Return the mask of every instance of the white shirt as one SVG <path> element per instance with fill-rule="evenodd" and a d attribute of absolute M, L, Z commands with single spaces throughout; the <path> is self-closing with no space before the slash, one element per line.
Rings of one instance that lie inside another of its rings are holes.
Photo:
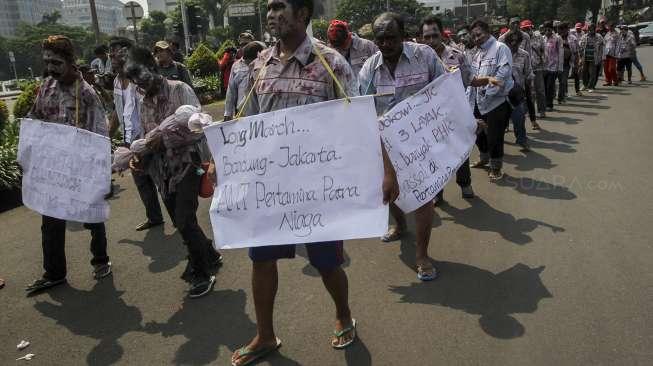
<path fill-rule="evenodd" d="M 135 84 L 129 82 L 127 88 L 123 89 L 122 84 L 118 77 L 114 81 L 114 100 L 116 113 L 123 131 L 123 138 L 125 143 L 130 144 L 134 141 L 142 137 L 143 131 L 140 121 L 139 109 L 142 97 L 137 92 Z"/>

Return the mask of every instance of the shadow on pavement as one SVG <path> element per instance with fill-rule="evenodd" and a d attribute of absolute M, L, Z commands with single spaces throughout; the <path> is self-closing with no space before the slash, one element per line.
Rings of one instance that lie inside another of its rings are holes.
<path fill-rule="evenodd" d="M 527 177 L 512 177 L 506 174 L 503 179 L 496 184 L 503 187 L 509 187 L 514 189 L 519 193 L 531 196 L 549 199 L 564 200 L 572 200 L 578 197 L 566 187 L 557 185 Z"/>
<path fill-rule="evenodd" d="M 565 110 L 557 109 L 556 111 L 557 113 L 566 114 L 578 114 L 588 116 L 596 116 L 600 113 L 594 112 L 585 111 L 575 110 Z"/>
<path fill-rule="evenodd" d="M 524 245 L 532 242 L 534 240 L 527 234 L 541 226 L 551 229 L 553 233 L 564 232 L 564 228 L 549 224 L 536 220 L 525 218 L 518 219 L 511 214 L 499 211 L 492 207 L 479 196 L 470 201 L 471 206 L 462 210 L 444 203 L 439 208 L 452 217 L 446 217 L 441 220 L 453 221 L 456 224 L 462 225 L 468 228 L 484 232 L 494 232 L 500 235 L 504 239 L 512 243 L 519 245 Z"/>
<path fill-rule="evenodd" d="M 592 105 L 582 104 L 570 103 L 565 103 L 562 107 L 584 108 L 591 109 L 599 109 L 604 110 L 611 109 L 611 107 L 610 106 L 600 105 Z"/>
<path fill-rule="evenodd" d="M 172 337 L 180 335 L 186 337 L 186 342 L 176 351 L 173 363 L 177 365 L 201 365 L 213 363 L 218 357 L 220 346 L 224 345 L 232 352 L 246 344 L 256 334 L 256 327 L 245 312 L 247 298 L 244 290 L 220 290 L 200 299 L 185 299 L 179 310 L 165 323 L 152 322 L 145 325 L 145 332 L 152 334 L 160 333 L 164 337 Z M 231 358 L 231 354 L 226 357 Z"/>
<path fill-rule="evenodd" d="M 138 308 L 126 304 L 121 298 L 124 291 L 117 291 L 113 281 L 113 277 L 107 277 L 96 284 L 91 291 L 78 290 L 67 285 L 54 289 L 49 292 L 50 297 L 59 304 L 46 301 L 37 301 L 33 306 L 45 316 L 51 318 L 74 334 L 93 338 L 99 340 L 98 344 L 91 350 L 86 359 L 86 363 L 90 365 L 110 365 L 116 363 L 122 358 L 124 351 L 118 340 L 128 332 L 137 331 L 142 331 L 142 314 Z"/>
<path fill-rule="evenodd" d="M 529 137 L 539 141 L 549 141 L 562 143 L 571 145 L 578 144 L 578 138 L 575 136 L 547 130 L 542 129 L 537 132 L 532 133 Z"/>
<path fill-rule="evenodd" d="M 562 122 L 566 124 L 573 125 L 577 124 L 582 120 L 578 118 L 568 117 L 554 117 L 546 116 L 548 117 L 544 118 L 542 123 L 540 124 L 546 125 L 547 122 Z"/>
<path fill-rule="evenodd" d="M 519 171 L 529 171 L 537 169 L 551 169 L 558 165 L 552 163 L 552 161 L 547 157 L 532 150 L 525 155 L 527 156 L 520 155 L 516 155 L 504 154 L 503 162 L 509 164 L 514 165 L 514 168 Z"/>
<path fill-rule="evenodd" d="M 544 142 L 537 139 L 538 136 L 535 136 L 535 138 L 531 138 L 529 142 L 531 146 L 536 149 L 546 149 L 561 153 L 574 153 L 577 151 L 574 147 L 570 146 L 565 143 L 551 142 Z M 530 156 L 530 152 L 528 155 Z"/>
<path fill-rule="evenodd" d="M 479 324 L 486 334 L 496 338 L 505 339 L 511 339 L 523 336 L 526 332 L 524 326 L 511 314 L 524 313 L 533 313 L 537 310 L 539 302 L 543 299 L 553 297 L 543 283 L 540 276 L 545 267 L 532 268 L 520 263 L 502 272 L 495 274 L 489 271 L 461 263 L 435 261 L 435 266 L 439 269 L 441 277 L 430 283 L 414 283 L 408 286 L 391 286 L 389 290 L 401 295 L 400 302 L 414 304 L 414 303 L 436 305 L 463 311 L 469 314 L 480 315 Z"/>
<path fill-rule="evenodd" d="M 345 359 L 348 366 L 372 366 L 372 359 L 371 354 L 362 339 L 359 336 L 356 341 L 349 347 L 344 350 L 345 354 Z"/>
<path fill-rule="evenodd" d="M 144 255 L 150 258 L 149 270 L 153 273 L 161 273 L 176 267 L 186 256 L 186 251 L 181 242 L 181 236 L 176 232 L 171 235 L 166 235 L 164 231 L 164 225 L 149 229 L 146 233 L 143 241 L 139 241 L 125 238 L 118 241 L 121 244 L 128 244 L 137 246 L 141 248 Z"/>

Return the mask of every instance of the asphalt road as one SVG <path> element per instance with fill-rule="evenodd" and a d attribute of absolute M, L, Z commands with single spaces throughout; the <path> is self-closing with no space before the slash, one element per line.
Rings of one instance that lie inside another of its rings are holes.
<path fill-rule="evenodd" d="M 383 244 L 377 239 L 346 242 L 351 307 L 359 325 L 359 341 L 347 351 L 333 351 L 329 346 L 334 311 L 319 278 L 302 257 L 280 262 L 280 284 L 275 316 L 278 336 L 285 342 L 281 350 L 260 365 L 650 365 L 653 357 L 653 252 L 651 248 L 653 221 L 651 180 L 653 84 L 636 82 L 632 87 L 604 88 L 560 106 L 542 123 L 544 130 L 531 133 L 533 152 L 524 155 L 513 144 L 512 134 L 507 136 L 505 181 L 491 185 L 482 171 L 474 171 L 474 187 L 479 197 L 471 202 L 461 200 L 457 186 L 449 185 L 445 194 L 449 204 L 435 210 L 431 251 L 441 271 L 441 278 L 429 284 L 419 283 L 411 266 L 414 253 L 414 235 L 394 244 Z M 131 177 L 117 178 L 121 190 L 112 202 L 112 218 L 108 225 L 111 257 L 115 274 L 99 283 L 91 279 L 88 248 L 89 234 L 78 225 L 70 225 L 68 235 L 69 285 L 27 299 L 22 287 L 41 274 L 40 217 L 24 207 L 0 214 L 0 274 L 8 283 L 0 292 L 0 364 L 14 365 L 14 359 L 28 352 L 37 354 L 31 365 L 121 364 L 126 365 L 226 365 L 232 352 L 255 334 L 254 312 L 250 287 L 250 263 L 245 250 L 227 251 L 214 293 L 197 301 L 184 298 L 186 285 L 178 278 L 185 266 L 181 239 L 171 226 L 143 233 L 132 230 L 144 217 Z M 640 48 L 640 58 L 649 71 L 653 66 L 653 46 Z M 208 200 L 202 200 L 199 217 L 203 228 L 209 233 Z M 33 343 L 25 352 L 16 352 L 16 346 L 23 338 Z"/>

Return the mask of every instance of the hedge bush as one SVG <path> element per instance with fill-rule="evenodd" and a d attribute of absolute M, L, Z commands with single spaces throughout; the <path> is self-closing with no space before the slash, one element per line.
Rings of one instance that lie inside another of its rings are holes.
<path fill-rule="evenodd" d="M 222 82 L 220 77 L 216 74 L 204 77 L 197 77 L 193 79 L 193 87 L 200 100 L 203 104 L 209 103 L 220 95 L 220 90 Z"/>
<path fill-rule="evenodd" d="M 194 76 L 203 77 L 213 75 L 218 73 L 219 69 L 217 56 L 204 44 L 200 44 L 190 57 L 187 58 L 186 65 L 190 71 Z"/>
<path fill-rule="evenodd" d="M 19 165 L 16 160 L 17 156 L 19 133 L 19 124 L 17 120 L 8 123 L 5 128 L 0 134 L 0 190 L 6 190 L 19 187 L 21 180 L 22 172 Z"/>
<path fill-rule="evenodd" d="M 40 84 L 35 81 L 25 85 L 14 106 L 13 113 L 15 119 L 23 118 L 27 115 L 31 108 L 33 104 L 37 94 L 38 89 Z"/>
<path fill-rule="evenodd" d="M 227 48 L 231 47 L 238 48 L 236 44 L 233 40 L 229 39 L 224 42 L 223 42 L 218 50 L 215 54 L 216 54 L 218 60 L 220 60 L 223 56 L 227 49 Z"/>
<path fill-rule="evenodd" d="M 9 113 L 8 108 L 6 104 L 3 100 L 0 100 L 0 131 L 3 131 L 5 127 L 9 120 Z"/>

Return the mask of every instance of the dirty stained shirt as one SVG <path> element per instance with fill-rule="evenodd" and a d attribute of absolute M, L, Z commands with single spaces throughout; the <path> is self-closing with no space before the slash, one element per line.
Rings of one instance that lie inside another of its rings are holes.
<path fill-rule="evenodd" d="M 251 100 L 247 106 L 247 115 L 252 115 L 269 112 L 291 107 L 322 102 L 337 99 L 344 97 L 334 81 L 316 54 L 316 48 L 324 57 L 343 87 L 346 94 L 350 97 L 358 95 L 358 84 L 357 79 L 346 59 L 337 51 L 306 35 L 304 40 L 284 64 L 279 57 L 279 44 L 262 51 L 254 62 L 250 79 L 252 83 L 258 78 Z"/>
<path fill-rule="evenodd" d="M 378 47 L 371 41 L 354 36 L 352 39 L 352 44 L 347 55 L 344 55 L 351 66 L 352 69 L 357 77 L 359 73 L 367 59 L 374 55 L 375 53 L 379 51 Z"/>
<path fill-rule="evenodd" d="M 234 63 L 232 67 L 226 94 L 224 116 L 235 116 L 246 96 L 249 91 L 250 68 L 243 58 Z"/>
<path fill-rule="evenodd" d="M 361 90 L 361 95 L 375 95 L 375 99 L 377 115 L 383 115 L 395 105 L 416 93 L 445 72 L 444 66 L 432 48 L 428 46 L 411 42 L 404 42 L 402 51 L 393 76 L 385 63 L 381 51 L 377 52 L 374 56 L 367 60 L 359 74 L 359 79 Z"/>
<path fill-rule="evenodd" d="M 465 88 L 469 86 L 471 82 L 471 68 L 469 60 L 463 51 L 454 47 L 450 46 L 446 46 L 440 57 L 449 70 L 450 71 L 460 70 L 463 83 L 463 85 Z"/>
<path fill-rule="evenodd" d="M 28 117 L 41 120 L 48 122 L 68 125 L 84 129 L 104 136 L 108 136 L 108 130 L 105 110 L 99 97 L 91 85 L 84 81 L 81 74 L 77 74 L 77 81 L 68 85 L 59 82 L 51 77 L 46 78 L 40 88 Z M 77 113 L 77 95 L 79 96 L 79 109 Z M 79 86 L 79 95 L 76 86 Z M 79 121 L 75 121 L 79 115 Z"/>
<path fill-rule="evenodd" d="M 156 95 L 152 97 L 144 96 L 140 105 L 140 114 L 142 127 L 146 134 L 152 131 L 165 119 L 174 114 L 179 107 L 186 105 L 201 107 L 199 100 L 190 86 L 183 82 L 163 79 L 160 89 Z M 176 192 L 176 185 L 188 174 L 189 170 L 196 168 L 201 162 L 196 159 L 200 148 L 197 144 L 175 148 L 168 148 L 161 152 L 154 153 L 147 167 L 148 172 L 152 177 L 163 197 Z"/>

